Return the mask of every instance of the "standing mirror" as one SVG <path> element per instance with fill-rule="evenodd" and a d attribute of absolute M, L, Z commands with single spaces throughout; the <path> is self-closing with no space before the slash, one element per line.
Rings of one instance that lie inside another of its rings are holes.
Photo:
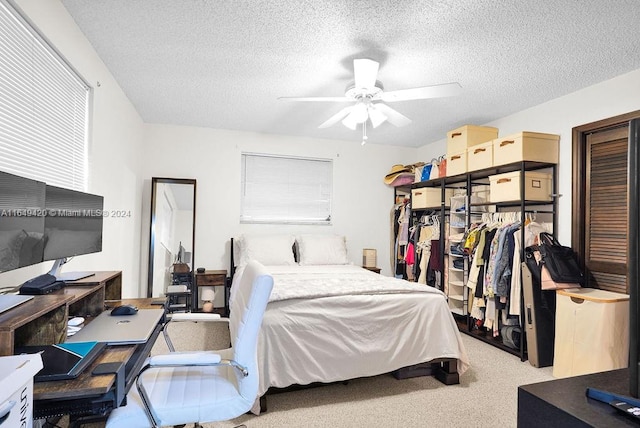
<path fill-rule="evenodd" d="M 152 181 L 151 205 L 150 240 L 148 281 L 148 288 L 147 297 L 158 297 L 166 295 L 168 285 L 188 285 L 190 289 L 193 279 L 195 229 L 196 179 L 157 178 L 153 176 Z"/>

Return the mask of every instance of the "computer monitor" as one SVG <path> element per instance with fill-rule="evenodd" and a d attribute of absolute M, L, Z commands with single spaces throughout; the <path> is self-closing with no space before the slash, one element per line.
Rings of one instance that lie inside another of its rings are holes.
<path fill-rule="evenodd" d="M 73 190 L 47 185 L 45 202 L 46 212 L 44 223 L 44 230 L 46 242 L 44 249 L 43 260 L 55 260 L 102 251 L 103 205 L 103 197 Z"/>
<path fill-rule="evenodd" d="M 0 273 L 42 262 L 44 243 L 45 183 L 0 171 Z"/>

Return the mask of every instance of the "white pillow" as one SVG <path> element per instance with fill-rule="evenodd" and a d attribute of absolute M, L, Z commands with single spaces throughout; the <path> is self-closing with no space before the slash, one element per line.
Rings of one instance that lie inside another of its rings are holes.
<path fill-rule="evenodd" d="M 344 236 L 332 235 L 299 235 L 296 239 L 297 243 L 298 255 L 300 265 L 329 265 L 350 264 L 347 256 L 346 241 Z"/>
<path fill-rule="evenodd" d="M 293 246 L 295 239 L 293 235 L 242 235 L 239 240 L 239 256 L 236 262 L 238 266 L 246 265 L 251 260 L 255 260 L 264 265 L 292 265 L 296 264 L 294 259 Z"/>

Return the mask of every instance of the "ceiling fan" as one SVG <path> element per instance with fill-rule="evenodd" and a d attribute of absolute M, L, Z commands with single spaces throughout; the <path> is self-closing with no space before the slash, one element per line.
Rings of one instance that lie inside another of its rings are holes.
<path fill-rule="evenodd" d="M 399 90 L 385 92 L 382 83 L 376 80 L 380 63 L 370 59 L 354 59 L 354 81 L 347 86 L 344 97 L 280 97 L 279 99 L 289 101 L 348 102 L 353 104 L 344 108 L 321 124 L 318 128 L 327 128 L 340 121 L 348 128 L 355 130 L 358 124 L 363 124 L 363 145 L 366 138 L 366 124 L 369 120 L 375 129 L 386 121 L 398 127 L 406 126 L 411 123 L 410 119 L 385 104 L 394 102 L 453 96 L 460 94 L 461 86 L 457 83 L 452 83 Z"/>

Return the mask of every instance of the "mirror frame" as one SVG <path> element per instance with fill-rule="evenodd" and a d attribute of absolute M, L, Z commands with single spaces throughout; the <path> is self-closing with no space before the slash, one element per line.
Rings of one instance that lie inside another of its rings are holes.
<path fill-rule="evenodd" d="M 157 184 L 185 184 L 193 186 L 193 208 L 192 231 L 192 242 L 191 257 L 192 271 L 195 271 L 195 236 L 196 214 L 196 179 L 186 179 L 159 177 L 152 177 L 151 186 L 150 222 L 149 256 L 148 265 L 147 298 L 153 298 L 153 280 L 154 258 L 155 231 L 156 217 L 156 192 Z"/>

